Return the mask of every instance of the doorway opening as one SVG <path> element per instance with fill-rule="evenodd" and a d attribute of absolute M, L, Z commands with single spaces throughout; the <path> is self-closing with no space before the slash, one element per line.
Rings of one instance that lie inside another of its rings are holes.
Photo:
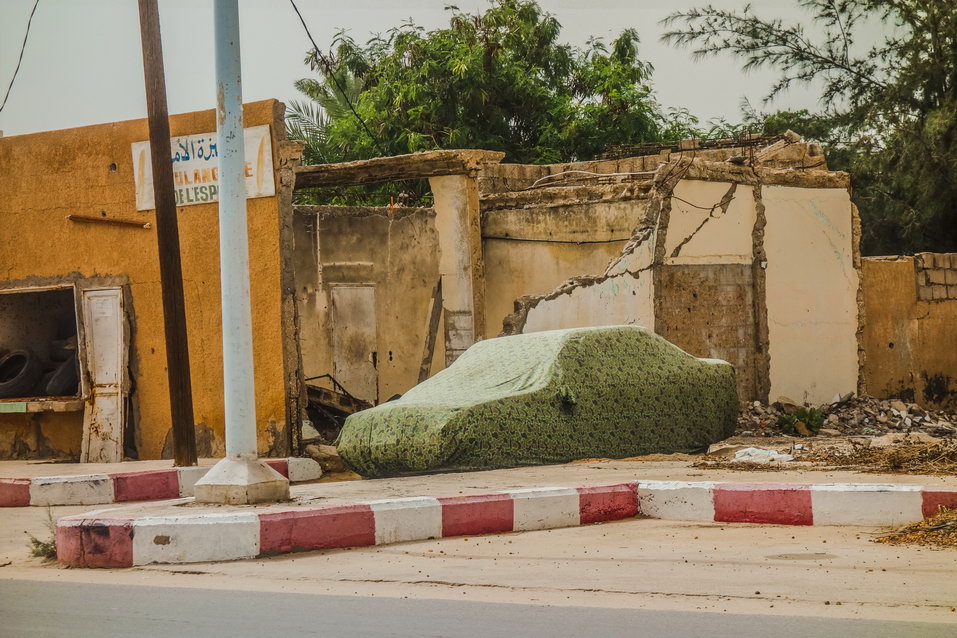
<path fill-rule="evenodd" d="M 0 291 L 0 400 L 31 401 L 57 399 L 79 399 L 82 395 L 75 292 L 73 286 L 53 289 Z"/>

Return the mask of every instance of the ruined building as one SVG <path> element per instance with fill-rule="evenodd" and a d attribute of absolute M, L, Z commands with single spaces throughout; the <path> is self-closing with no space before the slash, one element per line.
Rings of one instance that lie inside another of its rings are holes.
<path fill-rule="evenodd" d="M 937 407 L 957 404 L 957 254 L 861 259 L 858 249 L 860 232 L 848 174 L 829 171 L 820 147 L 795 136 L 700 142 L 633 149 L 622 158 L 558 165 L 502 165 L 500 153 L 476 150 L 433 152 L 324 166 L 297 166 L 300 146 L 285 140 L 282 104 L 272 100 L 246 105 L 247 159 L 252 158 L 249 213 L 256 398 L 260 452 L 280 456 L 299 451 L 309 385 L 339 387 L 367 402 L 382 402 L 446 366 L 477 339 L 556 328 L 633 323 L 647 326 L 695 356 L 722 358 L 735 365 L 741 400 L 789 398 L 818 404 L 850 392 L 899 397 Z M 170 455 L 170 428 L 156 240 L 137 151 L 148 137 L 146 120 L 0 138 L 0 354 L 29 348 L 48 375 L 57 370 L 72 344 L 80 374 L 66 395 L 52 396 L 49 377 L 39 378 L 27 395 L 0 397 L 0 458 L 75 457 L 97 462 Z M 223 432 L 217 210 L 210 184 L 200 171 L 180 171 L 180 223 L 195 416 L 201 455 L 223 454 Z M 294 190 L 427 178 L 434 202 L 428 207 L 294 206 Z M 213 111 L 172 116 L 171 129 L 185 156 L 209 155 L 200 142 L 216 130 Z"/>

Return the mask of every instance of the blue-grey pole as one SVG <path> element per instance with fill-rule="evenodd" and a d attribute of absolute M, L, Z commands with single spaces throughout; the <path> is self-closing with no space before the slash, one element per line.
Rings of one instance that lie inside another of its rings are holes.
<path fill-rule="evenodd" d="M 239 458 L 257 458 L 250 297 L 247 217 L 245 183 L 244 137 L 242 115 L 241 73 L 238 0 L 215 0 L 214 10 L 217 95 L 217 125 L 219 168 L 219 210 L 225 421 L 226 457 Z"/>

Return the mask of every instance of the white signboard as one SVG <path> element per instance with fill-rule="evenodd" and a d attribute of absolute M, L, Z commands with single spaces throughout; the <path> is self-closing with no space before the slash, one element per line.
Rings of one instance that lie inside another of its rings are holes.
<path fill-rule="evenodd" d="M 217 133 L 213 133 L 175 137 L 171 139 L 172 164 L 177 207 L 219 201 Z M 245 178 L 247 198 L 275 196 L 275 188 L 270 131 L 268 124 L 244 129 L 245 149 Z M 131 143 L 132 150 L 137 210 L 149 210 L 155 207 L 154 198 L 150 146 L 148 141 Z"/>

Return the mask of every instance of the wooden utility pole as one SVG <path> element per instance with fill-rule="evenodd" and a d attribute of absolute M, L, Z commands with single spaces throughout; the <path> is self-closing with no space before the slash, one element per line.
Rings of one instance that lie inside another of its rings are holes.
<path fill-rule="evenodd" d="M 172 166 L 170 135 L 162 48 L 157 0 L 138 0 L 146 92 L 155 208 L 155 221 L 158 247 L 163 307 L 174 458 L 176 466 L 195 466 L 197 462 L 188 347 L 178 227 Z"/>

